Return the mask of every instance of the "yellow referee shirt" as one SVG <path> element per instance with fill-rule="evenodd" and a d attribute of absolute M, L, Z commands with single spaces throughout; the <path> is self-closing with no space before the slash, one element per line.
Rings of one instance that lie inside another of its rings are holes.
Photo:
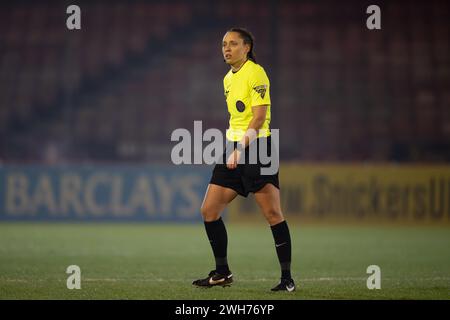
<path fill-rule="evenodd" d="M 229 71 L 224 78 L 224 92 L 226 99 L 229 115 L 230 113 L 229 127 L 226 133 L 227 139 L 231 141 L 239 141 L 243 138 L 253 115 L 252 110 L 252 106 L 267 105 L 266 119 L 257 137 L 265 137 L 270 135 L 269 125 L 271 116 L 270 111 L 270 95 L 269 91 L 270 83 L 265 71 L 261 66 L 248 59 L 241 68 L 237 72 Z"/>

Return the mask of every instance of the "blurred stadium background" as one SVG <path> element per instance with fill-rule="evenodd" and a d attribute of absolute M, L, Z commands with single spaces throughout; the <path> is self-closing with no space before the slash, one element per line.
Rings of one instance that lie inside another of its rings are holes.
<path fill-rule="evenodd" d="M 203 120 L 203 128 L 227 129 L 228 116 L 223 95 L 222 79 L 227 70 L 221 55 L 221 40 L 228 27 L 246 26 L 255 36 L 257 61 L 265 68 L 271 80 L 272 128 L 280 128 L 281 192 L 283 210 L 293 229 L 295 271 L 304 288 L 294 295 L 280 298 L 448 298 L 450 283 L 449 227 L 450 217 L 450 9 L 447 1 L 233 1 L 31 1 L 20 0 L 0 3 L 0 282 L 0 298 L 277 298 L 281 297 L 259 293 L 278 276 L 276 258 L 269 233 L 252 199 L 236 199 L 225 214 L 230 230 L 230 253 L 241 275 L 242 289 L 213 295 L 191 291 L 190 279 L 209 271 L 211 256 L 198 212 L 212 168 L 205 165 L 175 166 L 170 162 L 171 134 L 177 128 L 193 129 L 194 120 Z M 65 288 L 66 266 L 79 263 L 88 276 L 83 293 L 73 293 Z M 365 287 L 365 267 L 380 263 L 386 279 L 384 290 L 374 293 Z M 381 30 L 366 29 L 366 8 L 372 3 L 381 6 Z M 81 30 L 66 29 L 67 7 L 73 3 L 81 7 Z M 166 285 L 168 271 L 178 279 Z M 185 242 L 186 249 L 180 253 L 179 242 Z"/>

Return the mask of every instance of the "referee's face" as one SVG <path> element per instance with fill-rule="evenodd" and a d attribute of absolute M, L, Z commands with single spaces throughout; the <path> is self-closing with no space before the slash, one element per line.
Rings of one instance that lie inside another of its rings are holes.
<path fill-rule="evenodd" d="M 227 32 L 223 38 L 222 47 L 222 51 L 225 62 L 230 65 L 235 66 L 240 65 L 247 58 L 247 54 L 249 51 L 250 47 L 248 44 L 244 44 L 243 40 L 237 32 Z"/>

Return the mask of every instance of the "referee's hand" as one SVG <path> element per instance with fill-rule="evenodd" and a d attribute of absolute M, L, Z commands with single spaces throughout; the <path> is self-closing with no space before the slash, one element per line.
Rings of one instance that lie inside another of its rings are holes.
<path fill-rule="evenodd" d="M 231 154 L 228 159 L 227 162 L 227 168 L 232 170 L 237 168 L 237 164 L 238 164 L 240 159 L 241 153 L 240 151 L 235 149 Z"/>

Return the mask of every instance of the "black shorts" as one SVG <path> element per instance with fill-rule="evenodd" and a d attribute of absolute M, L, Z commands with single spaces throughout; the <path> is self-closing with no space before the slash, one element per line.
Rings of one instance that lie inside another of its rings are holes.
<path fill-rule="evenodd" d="M 250 192 L 257 192 L 269 182 L 279 189 L 279 179 L 278 175 L 279 171 L 276 167 L 276 173 L 271 175 L 261 174 L 261 168 L 267 168 L 271 166 L 271 162 L 264 164 L 261 161 L 259 154 L 259 149 L 262 142 L 267 144 L 267 156 L 273 159 L 272 154 L 275 158 L 277 151 L 271 140 L 271 136 L 267 137 L 258 138 L 252 142 L 252 144 L 256 143 L 257 156 L 256 163 L 250 163 L 249 152 L 251 146 L 248 146 L 245 150 L 245 163 L 238 164 L 236 169 L 228 169 L 226 165 L 226 150 L 222 156 L 222 163 L 217 163 L 214 168 L 210 182 L 210 184 L 213 184 L 233 189 L 241 196 L 247 197 Z M 227 148 L 236 148 L 237 142 L 233 142 L 227 141 Z"/>

